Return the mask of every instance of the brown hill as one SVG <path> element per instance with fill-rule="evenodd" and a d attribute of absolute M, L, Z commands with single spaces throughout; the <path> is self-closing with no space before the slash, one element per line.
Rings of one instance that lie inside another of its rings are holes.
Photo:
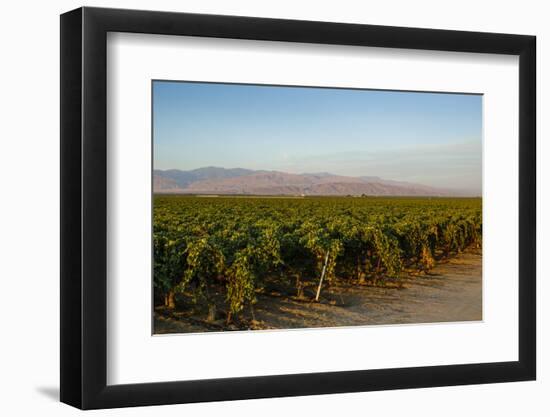
<path fill-rule="evenodd" d="M 327 195 L 331 196 L 346 195 L 401 196 L 451 196 L 453 192 L 417 184 L 387 180 L 376 177 L 355 177 L 341 176 L 324 173 L 320 174 L 293 174 L 275 171 L 258 171 L 226 170 L 217 167 L 215 173 L 209 179 L 207 175 L 202 175 L 200 179 L 189 179 L 188 171 L 154 171 L 153 192 L 160 193 L 216 194 L 273 195 L 307 195 L 314 196 Z M 183 178 L 178 182 L 178 178 Z"/>

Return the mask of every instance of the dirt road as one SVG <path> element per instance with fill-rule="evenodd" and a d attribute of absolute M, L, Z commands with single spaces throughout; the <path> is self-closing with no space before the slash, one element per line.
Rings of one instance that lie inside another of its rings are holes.
<path fill-rule="evenodd" d="M 249 313 L 249 329 L 274 329 L 327 327 L 368 325 L 417 323 L 482 320 L 482 257 L 480 251 L 472 250 L 437 265 L 428 275 L 406 276 L 402 278 L 402 288 L 391 288 L 340 284 L 332 287 L 323 293 L 322 303 L 306 302 L 292 297 L 267 295 L 260 294 L 254 312 L 254 321 Z M 228 330 L 239 330 L 235 327 L 226 328 L 222 319 L 215 323 L 204 323 L 199 320 L 183 315 L 167 317 L 155 313 L 155 333 L 180 333 Z"/>

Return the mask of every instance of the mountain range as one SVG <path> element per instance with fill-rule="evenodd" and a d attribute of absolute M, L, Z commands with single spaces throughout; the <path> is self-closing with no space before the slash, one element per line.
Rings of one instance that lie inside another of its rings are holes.
<path fill-rule="evenodd" d="M 438 188 L 407 182 L 388 180 L 373 176 L 364 176 L 358 177 L 335 175 L 327 172 L 294 174 L 277 171 L 253 170 L 238 168 L 229 169 L 218 167 L 205 167 L 187 171 L 174 169 L 166 170 L 154 170 L 153 177 L 153 193 L 199 194 L 246 195 L 340 196 L 348 195 L 389 196 L 457 196 L 466 194 L 458 191 Z"/>

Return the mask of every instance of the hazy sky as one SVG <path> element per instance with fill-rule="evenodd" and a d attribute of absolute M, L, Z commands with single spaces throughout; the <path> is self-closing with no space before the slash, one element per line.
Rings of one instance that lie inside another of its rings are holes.
<path fill-rule="evenodd" d="M 153 116 L 154 168 L 187 170 L 208 166 L 273 170 L 295 173 L 329 172 L 335 174 L 357 176 L 379 176 L 386 179 L 409 181 L 440 187 L 458 188 L 476 192 L 481 190 L 482 95 L 471 95 L 313 88 L 155 81 L 153 85 Z"/>

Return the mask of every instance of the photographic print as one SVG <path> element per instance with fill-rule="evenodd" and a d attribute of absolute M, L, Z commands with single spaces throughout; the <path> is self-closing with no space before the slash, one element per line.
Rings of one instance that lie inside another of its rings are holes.
<path fill-rule="evenodd" d="M 154 80 L 152 84 L 153 202 L 153 334 L 188 333 L 478 321 L 482 319 L 482 95 L 470 94 Z"/>

